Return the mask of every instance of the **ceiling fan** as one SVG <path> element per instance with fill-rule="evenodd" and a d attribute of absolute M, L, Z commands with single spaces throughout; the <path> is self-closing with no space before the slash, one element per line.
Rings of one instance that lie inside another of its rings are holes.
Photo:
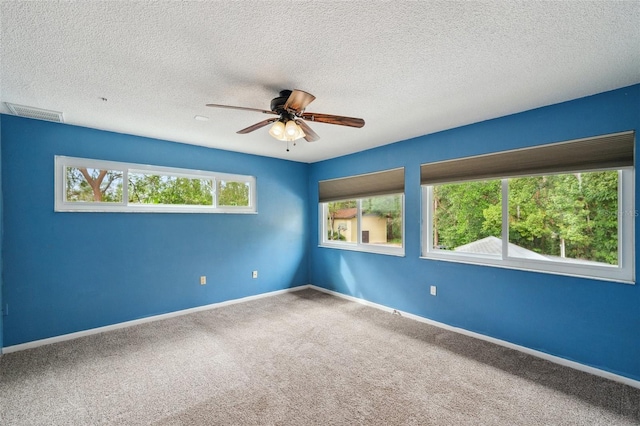
<path fill-rule="evenodd" d="M 270 135 L 279 140 L 288 142 L 303 138 L 309 142 L 317 141 L 319 137 L 308 125 L 304 120 L 323 123 L 361 128 L 365 123 L 363 119 L 327 114 L 305 112 L 305 109 L 316 97 L 302 90 L 282 90 L 276 98 L 272 99 L 270 106 L 271 110 L 215 104 L 206 104 L 209 107 L 225 108 L 259 112 L 278 116 L 260 122 L 239 131 L 236 133 L 241 134 L 249 133 L 268 125 L 274 123 L 269 131 Z"/>

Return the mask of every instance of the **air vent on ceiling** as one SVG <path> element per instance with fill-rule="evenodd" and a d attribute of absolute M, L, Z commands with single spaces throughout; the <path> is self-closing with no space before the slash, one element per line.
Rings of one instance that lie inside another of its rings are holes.
<path fill-rule="evenodd" d="M 63 123 L 63 113 L 61 112 L 54 111 L 31 107 L 13 104 L 6 102 L 5 104 L 12 113 L 17 116 L 36 119 L 49 121 Z"/>

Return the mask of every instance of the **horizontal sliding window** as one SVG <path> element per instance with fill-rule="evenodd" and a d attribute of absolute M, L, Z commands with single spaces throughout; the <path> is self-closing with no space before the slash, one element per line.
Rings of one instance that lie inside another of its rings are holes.
<path fill-rule="evenodd" d="M 516 176 L 499 176 L 487 178 L 491 173 L 501 175 L 505 172 L 496 168 L 512 167 L 507 153 L 477 157 L 462 159 L 464 169 L 452 159 L 444 170 L 455 181 L 446 183 L 433 171 L 442 166 L 436 163 L 430 171 L 430 165 L 423 165 L 423 257 L 429 258 L 603 279 L 630 283 L 635 282 L 634 226 L 637 213 L 634 200 L 633 133 L 624 133 L 563 144 L 561 151 L 556 144 L 518 151 L 516 156 L 527 161 L 540 160 L 541 173 L 535 173 L 535 167 L 529 170 L 530 175 L 523 175 L 517 168 L 511 172 Z M 467 179 L 467 167 L 477 167 L 485 179 L 477 180 Z M 586 146 L 592 148 L 603 162 L 582 152 L 572 153 Z M 546 162 L 541 160 L 547 155 L 563 155 L 570 158 L 563 173 L 562 158 L 552 157 Z M 571 165 L 580 155 L 584 169 L 577 169 Z M 609 162 L 613 155 L 606 149 L 613 149 L 618 160 Z M 548 163 L 555 163 L 551 172 Z"/>
<path fill-rule="evenodd" d="M 320 201 L 319 212 L 320 246 L 395 255 L 404 255 L 404 169 L 394 169 L 394 170 L 319 182 Z M 341 196 L 351 196 L 350 198 L 334 199 Z"/>
<path fill-rule="evenodd" d="M 256 181 L 253 176 L 237 175 L 203 171 L 69 157 L 55 156 L 55 174 L 55 211 L 171 212 L 198 213 L 256 213 Z"/>

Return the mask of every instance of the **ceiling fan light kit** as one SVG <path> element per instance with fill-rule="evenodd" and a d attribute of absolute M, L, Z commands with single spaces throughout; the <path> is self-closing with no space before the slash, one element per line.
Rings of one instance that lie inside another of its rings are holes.
<path fill-rule="evenodd" d="M 303 120 L 360 128 L 365 124 L 364 119 L 325 114 L 305 112 L 305 109 L 316 97 L 302 90 L 282 90 L 277 98 L 272 99 L 270 106 L 272 110 L 264 110 L 252 108 L 215 104 L 206 104 L 210 107 L 244 110 L 276 115 L 280 117 L 265 120 L 238 131 L 239 134 L 246 134 L 273 123 L 269 131 L 270 135 L 277 140 L 289 142 L 302 138 L 309 142 L 318 141 L 319 137 Z"/>
<path fill-rule="evenodd" d="M 302 129 L 292 120 L 287 121 L 286 124 L 281 120 L 277 120 L 269 130 L 269 134 L 277 140 L 290 142 L 302 138 L 306 136 Z"/>

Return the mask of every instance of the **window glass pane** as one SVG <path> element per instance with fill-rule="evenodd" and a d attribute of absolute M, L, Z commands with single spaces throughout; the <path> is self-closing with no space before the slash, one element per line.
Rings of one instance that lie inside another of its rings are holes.
<path fill-rule="evenodd" d="M 327 241 L 332 241 L 357 242 L 357 204 L 356 200 L 347 200 L 345 201 L 330 202 L 326 204 L 327 224 Z"/>
<path fill-rule="evenodd" d="M 361 223 L 362 243 L 401 247 L 402 243 L 402 196 L 397 194 L 395 195 L 382 196 L 367 198 L 362 200 L 362 212 Z"/>
<path fill-rule="evenodd" d="M 509 179 L 509 256 L 589 264 L 595 262 L 618 265 L 618 171 L 605 171 L 603 172 L 590 172 L 519 178 Z"/>
<path fill-rule="evenodd" d="M 71 167 L 67 166 L 65 169 L 65 200 L 68 202 L 122 202 L 122 171 L 79 167 Z"/>
<path fill-rule="evenodd" d="M 137 172 L 130 172 L 129 177 L 128 189 L 130 203 L 141 204 L 187 205 L 212 205 L 213 199 L 212 193 L 213 183 L 212 179 L 179 177 L 167 175 L 151 174 Z"/>
<path fill-rule="evenodd" d="M 501 180 L 496 180 L 437 185 L 433 187 L 433 213 L 432 224 L 434 249 L 449 250 L 471 253 L 494 254 L 501 254 L 502 247 L 501 236 L 502 232 Z"/>
<path fill-rule="evenodd" d="M 245 207 L 250 205 L 249 198 L 249 182 L 217 180 L 218 206 L 243 206 Z"/>

